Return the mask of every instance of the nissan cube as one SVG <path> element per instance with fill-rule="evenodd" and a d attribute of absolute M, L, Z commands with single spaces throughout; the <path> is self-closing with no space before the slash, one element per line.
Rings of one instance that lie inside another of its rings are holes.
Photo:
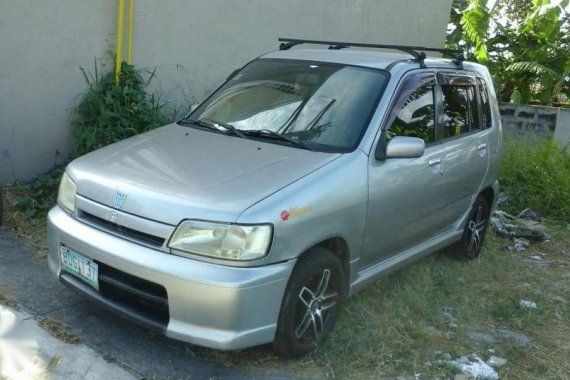
<path fill-rule="evenodd" d="M 233 73 L 216 91 L 182 120 L 94 151 L 71 162 L 62 178 L 57 205 L 48 213 L 49 267 L 58 280 L 108 310 L 175 339 L 220 350 L 229 350 L 270 343 L 281 356 L 298 357 L 320 346 L 333 327 L 344 301 L 383 275 L 450 245 L 457 258 L 473 259 L 481 252 L 490 213 L 496 203 L 502 143 L 498 107 L 489 71 L 483 66 L 459 59 L 426 58 L 424 52 L 437 49 L 397 47 L 402 53 L 387 51 L 380 45 L 329 43 L 330 49 L 304 49 L 302 43 L 324 44 L 317 41 L 286 40 L 280 50 L 259 57 Z"/>

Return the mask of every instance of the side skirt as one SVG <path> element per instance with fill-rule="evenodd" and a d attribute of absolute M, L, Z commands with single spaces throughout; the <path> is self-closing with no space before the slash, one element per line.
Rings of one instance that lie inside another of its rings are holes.
<path fill-rule="evenodd" d="M 461 239 L 463 229 L 456 228 L 448 232 L 439 235 L 416 246 L 393 256 L 358 273 L 356 280 L 350 285 L 349 295 L 352 296 L 381 277 L 397 270 L 408 264 L 426 256 L 450 245 Z M 462 226 L 461 221 L 456 227 Z"/>

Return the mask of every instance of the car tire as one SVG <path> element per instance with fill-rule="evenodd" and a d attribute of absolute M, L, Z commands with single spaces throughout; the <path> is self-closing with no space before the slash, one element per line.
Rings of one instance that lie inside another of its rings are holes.
<path fill-rule="evenodd" d="M 484 242 L 489 222 L 490 210 L 488 202 L 483 196 L 479 195 L 476 199 L 473 205 L 463 232 L 461 240 L 452 247 L 454 255 L 462 259 L 472 260 L 479 256 L 482 246 Z"/>
<path fill-rule="evenodd" d="M 337 257 L 329 251 L 320 247 L 314 247 L 299 259 L 291 276 L 285 292 L 278 321 L 276 334 L 273 346 L 275 352 L 279 355 L 286 358 L 297 358 L 307 354 L 320 346 L 334 327 L 340 309 L 346 297 L 346 290 L 345 277 L 342 265 Z"/>

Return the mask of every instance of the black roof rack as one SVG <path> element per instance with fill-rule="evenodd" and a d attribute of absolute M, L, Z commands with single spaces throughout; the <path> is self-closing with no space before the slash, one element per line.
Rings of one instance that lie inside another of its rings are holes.
<path fill-rule="evenodd" d="M 462 63 L 465 59 L 462 51 L 458 50 L 438 48 L 430 48 L 418 46 L 395 45 L 383 44 L 356 43 L 328 41 L 311 40 L 284 38 L 277 39 L 280 43 L 279 50 L 288 50 L 296 45 L 307 44 L 328 45 L 330 50 L 338 50 L 351 47 L 358 47 L 371 48 L 388 49 L 401 51 L 411 55 L 420 65 L 421 67 L 425 67 L 424 61 L 426 57 L 426 51 L 431 52 L 438 52 L 454 58 L 454 63 L 460 68 L 462 68 Z"/>

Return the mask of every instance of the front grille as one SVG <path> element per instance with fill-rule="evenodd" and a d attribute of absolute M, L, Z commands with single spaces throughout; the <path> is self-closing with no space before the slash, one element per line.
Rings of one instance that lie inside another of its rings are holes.
<path fill-rule="evenodd" d="M 155 247 L 161 247 L 165 244 L 165 239 L 160 237 L 149 234 L 129 228 L 117 224 L 106 220 L 91 214 L 84 211 L 81 211 L 79 215 L 81 219 L 94 226 L 103 229 L 108 232 L 124 237 L 131 240 Z"/>
<path fill-rule="evenodd" d="M 168 299 L 166 289 L 160 285 L 137 277 L 118 270 L 100 262 L 96 262 L 99 268 L 99 287 L 100 294 L 113 303 L 135 310 L 149 320 L 151 320 L 160 325 L 167 326 L 169 319 Z"/>

